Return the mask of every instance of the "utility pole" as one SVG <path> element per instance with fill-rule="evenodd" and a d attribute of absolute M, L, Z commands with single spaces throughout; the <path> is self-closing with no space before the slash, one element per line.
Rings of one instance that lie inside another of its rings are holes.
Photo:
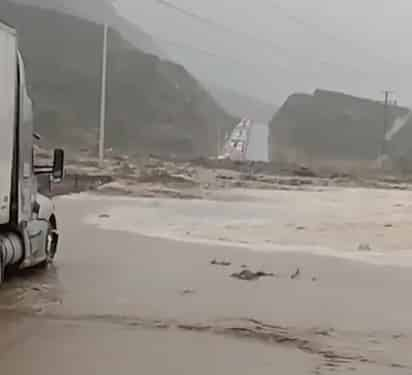
<path fill-rule="evenodd" d="M 105 131 L 106 109 L 106 99 L 107 91 L 106 93 L 107 73 L 107 52 L 108 36 L 108 32 L 109 28 L 107 23 L 105 23 L 104 26 L 103 42 L 102 61 L 101 93 L 100 114 L 99 140 L 99 162 L 100 166 L 103 166 L 104 159 L 105 141 Z"/>
<path fill-rule="evenodd" d="M 383 92 L 385 97 L 384 102 L 384 116 L 383 131 L 382 144 L 381 153 L 381 157 L 383 157 L 386 155 L 387 149 L 386 135 L 388 130 L 388 123 L 389 119 L 388 115 L 389 103 L 389 98 L 393 91 L 386 90 Z"/>
<path fill-rule="evenodd" d="M 218 156 L 218 159 L 222 152 L 222 131 L 221 126 L 219 123 L 217 126 L 217 158 Z"/>

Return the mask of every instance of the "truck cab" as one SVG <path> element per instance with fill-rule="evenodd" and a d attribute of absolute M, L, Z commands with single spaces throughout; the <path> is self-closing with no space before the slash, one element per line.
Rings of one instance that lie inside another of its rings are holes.
<path fill-rule="evenodd" d="M 54 150 L 54 161 L 49 165 L 36 165 L 34 158 L 34 142 L 33 107 L 27 91 L 24 63 L 18 48 L 17 35 L 14 29 L 0 22 L 0 285 L 3 280 L 6 268 L 21 269 L 36 266 L 47 266 L 53 259 L 56 253 L 58 242 L 57 220 L 52 201 L 38 193 L 37 184 L 37 176 L 47 174 L 52 181 L 59 182 L 63 178 L 64 151 L 60 149 Z"/>

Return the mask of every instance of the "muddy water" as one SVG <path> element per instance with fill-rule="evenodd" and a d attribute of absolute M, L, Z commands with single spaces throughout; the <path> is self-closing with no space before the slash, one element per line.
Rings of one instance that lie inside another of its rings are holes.
<path fill-rule="evenodd" d="M 57 207 L 61 215 L 62 242 L 57 264 L 46 273 L 29 272 L 11 280 L 0 293 L 0 369 L 9 374 L 80 373 L 135 373 L 140 370 L 149 373 L 214 373 L 245 374 L 256 373 L 327 374 L 332 369 L 340 373 L 382 374 L 411 372 L 412 364 L 409 353 L 412 342 L 412 302 L 406 297 L 412 277 L 409 269 L 376 265 L 301 252 L 260 252 L 246 247 L 184 242 L 138 235 L 144 223 L 134 219 L 145 215 L 149 224 L 155 224 L 160 237 L 170 221 L 161 201 L 151 201 L 152 211 L 158 214 L 157 221 L 150 217 L 141 200 L 81 197 L 57 199 Z M 275 273 L 276 277 L 249 282 L 234 279 L 229 276 L 243 267 Z M 175 224 L 182 225 L 181 217 L 191 213 L 174 200 Z M 110 223 L 122 223 L 128 230 L 106 230 Z M 229 262 L 229 266 L 211 265 L 213 259 Z M 253 198 L 239 210 L 253 209 Z M 291 279 L 297 268 L 301 270 L 299 277 Z M 228 217 L 228 211 L 221 209 L 221 216 Z"/>
<path fill-rule="evenodd" d="M 412 237 L 409 230 L 412 226 L 412 192 L 408 191 L 357 189 L 325 189 L 321 191 L 298 191 L 282 192 L 242 190 L 216 195 L 216 200 L 180 201 L 165 199 L 140 199 L 132 200 L 132 204 L 114 205 L 107 211 L 110 217 L 103 220 L 96 215 L 91 214 L 86 217 L 86 222 L 97 225 L 106 230 L 122 231 L 160 238 L 196 243 L 245 248 L 265 252 L 300 252 L 365 262 L 372 264 L 389 265 L 412 267 Z"/>
<path fill-rule="evenodd" d="M 290 373 L 304 373 L 308 369 L 316 367 L 316 361 L 308 354 L 302 353 L 297 355 L 291 350 L 211 335 L 170 331 L 139 329 L 131 327 L 121 328 L 108 324 L 94 324 L 46 321 L 27 321 L 19 322 L 19 332 L 0 359 L 2 373 L 13 374 L 59 374 L 63 375 L 80 374 L 95 374 L 110 375 L 114 373 L 125 374 L 145 373 L 150 374 L 198 374 L 202 375 L 223 373 L 230 374 L 273 374 L 274 369 L 281 368 Z M 33 330 L 34 325 L 38 326 L 38 330 Z"/>

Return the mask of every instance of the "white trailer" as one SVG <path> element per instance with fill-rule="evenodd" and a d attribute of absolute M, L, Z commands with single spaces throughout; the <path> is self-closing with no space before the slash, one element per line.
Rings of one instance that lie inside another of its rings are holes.
<path fill-rule="evenodd" d="M 24 66 L 22 58 L 19 52 L 16 31 L 7 25 L 0 23 L 0 285 L 4 279 L 5 271 L 10 268 L 17 270 L 35 266 L 41 266 L 46 267 L 53 259 L 56 253 L 58 241 L 57 222 L 53 204 L 48 198 L 39 194 L 37 190 L 37 175 L 48 174 L 51 179 L 57 182 L 63 178 L 64 150 L 54 150 L 54 165 L 35 165 L 33 148 L 34 137 L 32 103 L 27 93 Z"/>

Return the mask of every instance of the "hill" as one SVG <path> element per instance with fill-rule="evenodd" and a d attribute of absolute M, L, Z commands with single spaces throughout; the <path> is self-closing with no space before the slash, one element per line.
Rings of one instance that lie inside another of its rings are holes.
<path fill-rule="evenodd" d="M 224 112 L 204 89 L 183 67 L 139 50 L 112 28 L 109 35 L 107 133 L 107 146 L 131 153 L 136 152 L 170 153 L 196 155 L 215 153 L 218 128 L 230 128 L 235 120 Z M 0 4 L 0 12 L 2 20 L 17 27 L 22 53 L 26 63 L 30 94 L 34 100 L 36 127 L 51 140 L 79 147 L 91 147 L 96 145 L 99 115 L 102 35 L 101 25 L 57 11 L 13 3 L 3 0 Z"/>
<path fill-rule="evenodd" d="M 271 140 L 272 154 L 274 158 L 288 157 L 292 156 L 302 160 L 375 160 L 381 153 L 384 129 L 384 106 L 381 102 L 355 97 L 341 93 L 322 90 L 316 90 L 313 95 L 297 94 L 290 96 L 271 121 Z M 409 109 L 390 104 L 388 111 L 388 131 L 395 121 L 408 115 Z M 389 147 L 396 148 L 396 144 Z"/>
<path fill-rule="evenodd" d="M 58 12 L 73 15 L 100 24 L 107 22 L 116 30 L 128 41 L 136 47 L 147 53 L 155 54 L 159 56 L 164 54 L 148 34 L 147 34 L 138 27 L 117 13 L 112 0 L 12 0 L 13 3 L 39 7 L 45 9 L 57 10 Z"/>

